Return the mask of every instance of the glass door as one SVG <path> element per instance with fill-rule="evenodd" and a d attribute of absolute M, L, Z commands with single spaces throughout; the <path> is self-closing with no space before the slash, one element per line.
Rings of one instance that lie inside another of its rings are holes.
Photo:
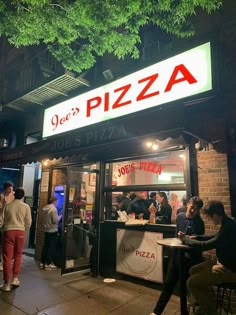
<path fill-rule="evenodd" d="M 66 201 L 63 226 L 63 253 L 62 274 L 91 268 L 91 264 L 93 263 L 93 253 L 96 252 L 94 248 L 95 244 L 95 232 L 94 225 L 95 207 L 96 185 L 97 172 L 96 165 L 88 165 L 90 166 L 78 167 L 68 167 L 67 174 Z"/>

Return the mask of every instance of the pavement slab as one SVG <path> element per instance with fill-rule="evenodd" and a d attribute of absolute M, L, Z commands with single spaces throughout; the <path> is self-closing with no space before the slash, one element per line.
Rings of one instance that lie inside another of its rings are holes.
<path fill-rule="evenodd" d="M 109 314 L 116 315 L 148 315 L 151 313 L 160 293 L 161 285 L 137 279 L 130 279 L 122 275 L 117 276 L 116 281 L 112 283 L 105 283 L 103 277 L 94 278 L 87 272 L 78 272 L 61 277 L 60 270 L 46 271 L 40 269 L 34 258 L 24 255 L 20 277 L 20 287 L 8 293 L 0 292 L 0 315 L 101 315 L 105 315 Z M 170 302 L 169 302 L 163 315 L 180 315 L 179 308 L 179 298 L 173 295 Z M 2 278 L 2 273 L 0 273 L 0 278 Z"/>

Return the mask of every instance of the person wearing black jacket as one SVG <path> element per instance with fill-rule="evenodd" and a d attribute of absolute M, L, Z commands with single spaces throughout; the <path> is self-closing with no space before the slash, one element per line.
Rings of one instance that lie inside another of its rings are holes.
<path fill-rule="evenodd" d="M 165 192 L 158 192 L 157 197 L 158 206 L 156 214 L 156 223 L 161 224 L 171 224 L 171 221 L 172 209 L 168 202 L 168 200 Z"/>
<path fill-rule="evenodd" d="M 156 200 L 156 194 L 157 196 L 156 192 L 151 192 L 148 201 L 147 199 L 148 207 L 153 204 L 156 209 L 157 209 L 158 204 Z"/>
<path fill-rule="evenodd" d="M 186 213 L 181 213 L 177 216 L 176 235 L 177 236 L 179 231 L 190 237 L 195 236 L 199 234 L 204 234 L 205 228 L 204 223 L 199 214 L 201 207 L 202 209 L 203 203 L 199 197 L 195 196 L 190 199 L 187 205 L 187 209 Z M 179 274 L 178 257 L 176 249 L 172 249 L 169 253 L 169 259 L 168 268 L 162 292 L 152 314 L 149 315 L 161 315 L 170 299 L 170 298 L 179 279 Z M 194 249 L 185 253 L 184 260 L 186 273 L 185 277 L 187 278 L 189 268 L 194 265 L 202 261 L 201 251 Z"/>
<path fill-rule="evenodd" d="M 224 210 L 224 206 L 222 202 L 213 200 L 208 203 L 204 210 L 205 214 L 217 225 L 221 225 L 220 229 L 217 234 L 210 236 L 203 236 L 198 238 L 198 240 L 190 239 L 180 232 L 179 236 L 183 243 L 192 247 L 203 251 L 215 248 L 216 250 L 217 263 L 209 261 L 203 263 L 192 267 L 190 271 L 191 275 L 186 283 L 190 293 L 199 305 L 199 314 L 216 315 L 217 313 L 216 306 L 211 291 L 212 286 L 227 282 L 228 283 L 236 283 L 236 224 L 234 220 L 226 215 Z"/>
<path fill-rule="evenodd" d="M 128 214 L 134 213 L 135 215 L 135 219 L 144 219 L 148 220 L 150 215 L 148 208 L 148 204 L 146 198 L 146 192 L 142 191 L 138 192 L 135 192 L 136 196 L 136 198 L 130 202 L 128 209 Z"/>
<path fill-rule="evenodd" d="M 129 207 L 130 202 L 131 204 L 130 196 L 130 192 L 123 192 L 122 194 L 122 198 L 118 206 L 119 210 L 123 211 L 127 211 Z"/>

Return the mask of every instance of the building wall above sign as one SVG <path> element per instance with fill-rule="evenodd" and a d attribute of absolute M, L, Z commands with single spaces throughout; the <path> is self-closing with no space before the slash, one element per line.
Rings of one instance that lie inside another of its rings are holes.
<path fill-rule="evenodd" d="M 211 51 L 209 42 L 202 45 L 138 71 L 106 85 L 83 94 L 49 108 L 45 110 L 43 130 L 43 137 L 51 136 L 97 123 L 130 114 L 176 100 L 193 95 L 212 90 Z"/>

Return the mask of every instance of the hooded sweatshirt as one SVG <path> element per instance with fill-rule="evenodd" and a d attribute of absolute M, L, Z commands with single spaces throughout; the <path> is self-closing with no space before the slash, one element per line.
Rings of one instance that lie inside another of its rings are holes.
<path fill-rule="evenodd" d="M 55 208 L 54 204 L 47 204 L 43 209 L 43 213 L 44 231 L 46 232 L 53 233 L 58 231 L 58 216 L 56 206 Z"/>

